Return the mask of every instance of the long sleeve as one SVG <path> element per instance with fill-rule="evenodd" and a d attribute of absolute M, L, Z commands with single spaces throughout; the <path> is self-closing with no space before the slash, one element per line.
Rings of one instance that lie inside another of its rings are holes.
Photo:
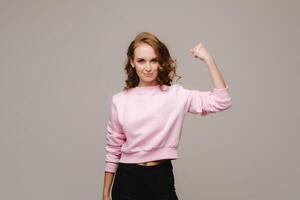
<path fill-rule="evenodd" d="M 117 167 L 121 156 L 121 148 L 123 144 L 126 140 L 126 138 L 118 119 L 118 112 L 117 107 L 115 103 L 115 97 L 113 94 L 111 101 L 111 105 L 110 114 L 106 129 L 106 148 L 105 146 L 106 151 L 105 166 L 105 171 L 112 172 L 116 172 Z"/>
<path fill-rule="evenodd" d="M 213 88 L 212 91 L 207 91 L 191 90 L 184 88 L 181 86 L 179 86 L 181 90 L 185 95 L 186 98 L 185 111 L 194 114 L 199 114 L 203 116 L 204 116 L 210 113 L 214 113 L 222 111 L 229 109 L 232 105 L 232 101 L 230 96 L 228 92 L 229 89 L 227 85 L 225 88 Z"/>

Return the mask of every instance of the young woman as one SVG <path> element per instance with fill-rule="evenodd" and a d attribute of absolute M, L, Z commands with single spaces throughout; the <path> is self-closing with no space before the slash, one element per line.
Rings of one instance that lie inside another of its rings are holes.
<path fill-rule="evenodd" d="M 189 90 L 177 83 L 171 84 L 176 74 L 176 62 L 171 57 L 166 45 L 152 33 L 146 32 L 140 32 L 128 47 L 125 69 L 127 76 L 126 85 L 122 91 L 112 96 L 110 116 L 107 125 L 105 170 L 103 192 L 103 200 L 109 200 L 111 191 L 112 200 L 175 200 L 179 198 L 176 193 L 172 162 L 170 161 L 178 158 L 177 149 L 180 139 L 184 116 L 187 112 L 204 116 L 208 114 L 223 111 L 231 107 L 231 99 L 228 92 L 228 88 L 213 58 L 201 43 L 190 49 L 192 56 L 206 63 L 208 67 L 214 86 L 212 91 Z"/>

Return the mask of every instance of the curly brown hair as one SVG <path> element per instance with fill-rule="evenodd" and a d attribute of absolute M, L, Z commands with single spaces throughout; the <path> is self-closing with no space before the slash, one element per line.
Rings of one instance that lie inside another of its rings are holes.
<path fill-rule="evenodd" d="M 130 60 L 134 60 L 134 51 L 137 46 L 141 43 L 145 43 L 149 45 L 153 48 L 158 60 L 159 65 L 158 70 L 158 74 L 156 78 L 157 83 L 161 86 L 165 84 L 170 86 L 174 78 L 178 76 L 177 80 L 182 77 L 176 74 L 177 65 L 176 64 L 176 59 L 172 59 L 170 55 L 169 51 L 165 44 L 159 40 L 157 36 L 150 32 L 140 32 L 130 44 L 127 51 L 127 57 L 125 61 L 125 70 L 127 75 L 127 79 L 125 80 L 126 86 L 122 89 L 127 91 L 129 89 L 137 86 L 139 82 L 139 78 L 136 72 L 136 69 L 131 66 Z"/>

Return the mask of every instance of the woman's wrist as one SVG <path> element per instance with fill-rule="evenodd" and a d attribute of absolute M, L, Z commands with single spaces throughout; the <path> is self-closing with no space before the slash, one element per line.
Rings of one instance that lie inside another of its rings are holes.
<path fill-rule="evenodd" d="M 213 57 L 210 57 L 205 59 L 205 63 L 208 65 L 210 65 L 215 63 L 215 61 Z"/>

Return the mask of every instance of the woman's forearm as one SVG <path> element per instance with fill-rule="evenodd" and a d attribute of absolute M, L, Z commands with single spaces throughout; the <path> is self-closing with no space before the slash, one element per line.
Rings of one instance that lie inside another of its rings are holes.
<path fill-rule="evenodd" d="M 213 84 L 215 88 L 225 88 L 226 86 L 226 84 L 220 71 L 214 59 L 206 49 L 202 43 L 200 43 L 190 50 L 193 56 L 200 59 L 200 60 L 205 62 L 208 66 L 209 72 L 212 79 Z"/>
<path fill-rule="evenodd" d="M 106 172 L 106 170 L 104 175 L 103 190 L 103 196 L 110 196 L 110 193 L 111 187 L 115 173 L 110 172 Z"/>
<path fill-rule="evenodd" d="M 211 58 L 211 59 L 206 60 L 206 63 L 208 66 L 209 71 L 213 84 L 215 88 L 225 88 L 226 86 L 226 84 L 220 71 L 214 59 L 215 58 Z"/>

